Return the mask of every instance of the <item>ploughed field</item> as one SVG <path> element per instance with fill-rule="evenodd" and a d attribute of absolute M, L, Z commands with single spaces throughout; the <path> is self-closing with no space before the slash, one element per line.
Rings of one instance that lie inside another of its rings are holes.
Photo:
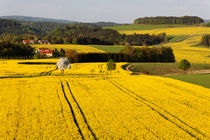
<path fill-rule="evenodd" d="M 53 59 L 51 60 L 8 60 L 0 61 L 1 70 L 0 91 L 0 115 L 0 137 L 4 139 L 48 139 L 52 138 L 61 139 L 210 139 L 210 89 L 173 79 L 153 76 L 132 75 L 128 72 L 121 69 L 122 63 L 117 63 L 117 70 L 110 73 L 106 71 L 106 63 L 87 63 L 73 64 L 71 70 L 65 70 L 64 77 L 59 70 L 55 70 L 55 66 L 42 62 L 54 63 L 59 60 Z M 17 64 L 20 62 L 37 62 L 33 65 L 29 64 Z"/>

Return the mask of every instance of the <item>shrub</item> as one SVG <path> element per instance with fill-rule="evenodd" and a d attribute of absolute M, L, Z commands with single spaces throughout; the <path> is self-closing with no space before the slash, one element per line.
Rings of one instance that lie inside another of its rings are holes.
<path fill-rule="evenodd" d="M 208 35 L 204 35 L 201 40 L 201 44 L 206 46 L 210 47 L 210 34 L 206 34 Z"/>
<path fill-rule="evenodd" d="M 116 69 L 116 64 L 111 58 L 107 63 L 107 70 L 110 71 L 111 71 Z"/>
<path fill-rule="evenodd" d="M 41 57 L 40 53 L 35 53 L 33 57 L 35 59 L 40 59 Z"/>
<path fill-rule="evenodd" d="M 189 69 L 191 66 L 190 62 L 186 59 L 182 59 L 184 60 L 181 60 L 178 67 L 180 68 L 178 69 L 181 69 L 185 71 Z"/>

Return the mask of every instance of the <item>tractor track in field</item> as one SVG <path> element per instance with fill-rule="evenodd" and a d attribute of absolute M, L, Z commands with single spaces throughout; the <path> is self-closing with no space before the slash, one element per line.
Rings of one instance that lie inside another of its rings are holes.
<path fill-rule="evenodd" d="M 182 91 L 184 91 L 192 95 L 193 96 L 197 97 L 198 98 L 204 99 L 208 101 L 210 101 L 209 97 L 205 96 L 201 96 L 195 95 L 193 91 L 185 88 L 183 87 L 178 86 L 174 84 L 165 82 L 164 84 L 165 84 L 176 89 L 178 89 Z"/>
<path fill-rule="evenodd" d="M 79 104 L 74 96 L 70 87 L 69 82 L 66 82 L 68 88 L 71 95 L 71 96 L 76 104 L 80 112 L 80 114 L 81 114 L 84 121 L 88 129 L 92 135 L 95 140 L 97 140 L 97 138 L 95 134 L 90 126 L 91 125 L 89 125 L 84 113 L 81 108 Z"/>
<path fill-rule="evenodd" d="M 149 131 L 147 132 L 149 132 L 153 135 L 158 139 L 162 138 L 160 139 L 164 139 L 159 136 L 153 131 L 148 127 L 141 122 L 140 122 L 143 127 L 147 130 Z M 92 94 L 91 92 L 87 90 L 88 89 L 83 86 L 85 85 L 83 85 L 78 81 L 77 81 L 81 88 L 82 87 L 87 93 Z M 126 110 L 124 106 L 119 103 L 126 112 L 128 112 L 128 110 L 127 109 Z M 132 115 L 134 118 L 135 119 L 138 121 L 137 117 L 134 115 Z M 129 112 L 131 114 L 133 113 L 131 113 Z"/>
<path fill-rule="evenodd" d="M 92 136 L 94 140 L 97 140 L 97 138 L 95 134 L 92 129 L 88 123 L 87 118 L 86 118 L 84 113 L 78 102 L 75 97 L 71 89 L 69 82 L 65 82 L 66 85 L 70 93 L 70 95 L 77 107 L 78 111 L 82 117 L 83 120 L 88 130 Z M 67 102 L 71 111 L 74 121 L 74 122 L 78 129 L 78 131 L 80 134 L 83 140 L 85 140 L 85 137 L 80 126 L 78 121 L 77 120 L 75 110 L 72 105 L 70 101 L 67 96 L 65 91 L 63 82 L 61 82 L 61 85 L 62 89 L 65 99 Z"/>
<path fill-rule="evenodd" d="M 79 133 L 82 139 L 85 140 L 85 139 L 80 127 L 75 115 L 75 113 L 71 104 L 69 100 L 66 95 L 66 92 L 65 92 L 63 83 L 61 81 L 61 85 L 62 89 L 65 99 L 67 102 L 71 111 L 71 113 L 73 117 L 74 122 L 77 127 Z"/>
<path fill-rule="evenodd" d="M 60 104 L 62 117 L 64 118 L 64 121 L 68 129 L 69 129 L 69 125 L 68 125 L 66 120 L 65 117 L 63 110 L 64 111 L 62 104 L 62 102 L 60 96 L 58 92 L 58 88 L 57 90 L 57 94 Z"/>
<path fill-rule="evenodd" d="M 203 133 L 189 125 L 185 122 L 180 119 L 166 110 L 159 106 L 138 95 L 121 84 L 115 81 L 106 80 L 110 83 L 119 89 L 123 92 L 139 101 L 147 106 L 161 116 L 161 117 L 175 125 L 182 130 L 188 134 L 192 137 L 196 139 L 200 139 L 208 137 Z"/>

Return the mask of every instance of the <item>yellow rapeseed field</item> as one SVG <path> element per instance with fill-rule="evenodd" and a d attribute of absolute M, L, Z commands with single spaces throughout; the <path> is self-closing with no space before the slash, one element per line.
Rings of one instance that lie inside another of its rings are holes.
<path fill-rule="evenodd" d="M 136 30 L 124 31 L 120 31 L 120 33 L 131 34 L 137 33 L 138 34 L 157 34 L 164 33 L 164 32 L 168 35 L 197 35 L 210 34 L 210 28 L 208 27 L 185 27 L 187 28 L 181 27 L 183 28 L 162 28 L 150 30 Z"/>
<path fill-rule="evenodd" d="M 105 52 L 103 51 L 87 45 L 82 45 L 66 44 L 51 44 L 47 45 L 49 44 L 42 45 L 36 44 L 38 45 L 32 45 L 32 47 L 36 48 L 34 49 L 41 48 L 48 48 L 52 50 L 54 50 L 56 48 L 59 50 L 62 48 L 66 50 L 67 49 L 73 49 L 80 53 L 83 52 L 81 53 L 94 52 Z"/>
<path fill-rule="evenodd" d="M 210 139 L 210 89 L 172 79 L 152 76 L 130 75 L 130 73 L 121 69 L 122 63 L 117 63 L 117 70 L 110 72 L 106 72 L 106 63 L 88 63 L 72 64 L 72 69 L 65 71 L 64 77 L 59 70 L 52 71 L 56 67 L 52 65 L 28 65 L 18 64 L 19 60 L 0 61 L 1 72 L 0 87 L 0 138 L 5 139 Z M 22 77 L 14 78 L 16 73 L 22 73 Z M 39 60 L 27 60 L 30 62 L 38 62 Z M 50 75 L 41 75 L 44 71 Z M 52 59 L 47 62 L 57 62 Z M 44 59 L 39 62 L 45 62 Z"/>
<path fill-rule="evenodd" d="M 172 47 L 173 51 L 174 51 L 175 57 L 178 62 L 182 59 L 187 59 L 192 63 L 209 63 L 210 65 L 210 49 L 199 45 L 201 40 L 202 36 L 194 36 L 196 37 L 191 37 L 183 41 L 175 43 L 168 43 L 164 45 Z"/>
<path fill-rule="evenodd" d="M 0 139 L 206 139 L 210 139 L 210 89 L 196 85 L 172 79 L 154 76 L 136 75 L 132 75 L 120 67 L 127 63 L 117 63 L 117 69 L 109 73 L 106 69 L 106 63 L 78 63 L 72 64 L 70 70 L 65 70 L 65 75 L 61 75 L 61 71 L 57 70 L 55 64 L 59 59 L 41 59 L 37 60 L 0 60 Z M 210 28 L 200 27 L 190 27 L 186 28 L 169 28 L 144 31 L 133 31 L 131 32 L 156 34 L 165 32 L 169 35 L 187 35 L 192 37 L 179 42 L 163 44 L 172 47 L 177 61 L 185 58 L 194 63 L 210 63 L 210 50 L 199 45 L 202 35 L 210 33 Z M 84 45 L 32 45 L 36 48 L 67 49 L 74 49 L 80 52 L 104 52 L 90 46 Z M 21 62 L 39 62 L 36 64 L 18 64 Z M 128 30 L 127 35 L 132 33 Z"/>
<path fill-rule="evenodd" d="M 157 34 L 164 33 L 164 31 L 167 35 L 176 36 L 189 36 L 189 38 L 179 42 L 163 44 L 166 46 L 168 46 L 172 47 L 173 50 L 176 58 L 177 63 L 178 62 L 182 59 L 187 59 L 192 63 L 210 63 L 210 49 L 200 45 L 201 39 L 204 34 L 210 34 L 210 28 L 208 27 L 188 27 L 186 28 L 163 28 L 150 30 L 146 30 L 128 31 L 121 31 L 121 33 L 132 34 L 136 33 L 139 34 L 143 34 L 147 33 L 152 34 Z"/>

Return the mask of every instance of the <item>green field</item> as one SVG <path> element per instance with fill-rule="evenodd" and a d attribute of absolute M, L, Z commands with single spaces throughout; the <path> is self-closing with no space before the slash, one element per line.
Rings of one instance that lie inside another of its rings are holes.
<path fill-rule="evenodd" d="M 149 72 L 150 75 L 161 75 L 170 74 L 179 73 L 183 73 L 185 72 L 179 69 L 178 68 L 178 63 L 131 63 L 129 64 L 133 66 L 133 67 L 130 68 L 131 71 L 138 74 L 139 73 L 145 72 Z M 189 70 L 189 71 L 200 70 L 206 69 L 210 69 L 210 64 L 192 64 L 192 66 Z"/>
<path fill-rule="evenodd" d="M 120 31 L 136 30 L 151 30 L 161 28 L 169 28 L 169 26 L 167 24 L 163 25 L 137 25 L 133 24 L 131 25 L 126 25 L 118 26 L 104 27 L 106 29 L 112 29 Z M 170 29 L 171 28 L 178 27 L 193 27 L 189 25 L 171 25 Z"/>
<path fill-rule="evenodd" d="M 125 47 L 123 46 L 119 46 L 105 45 L 91 45 L 91 47 L 93 47 L 97 49 L 102 50 L 106 52 L 119 52 Z"/>
<path fill-rule="evenodd" d="M 210 88 L 210 74 L 184 74 L 185 72 L 181 70 L 178 69 L 178 63 L 132 63 L 130 64 L 134 66 L 133 67 L 129 69 L 133 72 L 135 72 L 132 74 L 139 74 L 143 72 L 149 72 L 150 75 L 162 75 L 169 74 L 180 73 L 180 75 L 175 75 L 163 76 L 166 77 L 171 78 L 187 82 L 203 86 L 209 88 Z M 199 70 L 210 69 L 210 64 L 192 64 L 192 68 L 189 69 L 189 71 Z M 125 66 L 129 66 L 125 64 L 124 69 L 125 67 Z"/>
<path fill-rule="evenodd" d="M 183 41 L 183 40 L 187 38 L 189 36 L 185 36 L 181 35 L 179 36 L 171 36 L 167 37 L 169 38 L 169 41 L 170 43 Z"/>
<path fill-rule="evenodd" d="M 167 77 L 183 81 L 199 85 L 209 88 L 210 88 L 210 74 L 188 74 L 186 75 L 177 75 L 167 76 Z"/>

